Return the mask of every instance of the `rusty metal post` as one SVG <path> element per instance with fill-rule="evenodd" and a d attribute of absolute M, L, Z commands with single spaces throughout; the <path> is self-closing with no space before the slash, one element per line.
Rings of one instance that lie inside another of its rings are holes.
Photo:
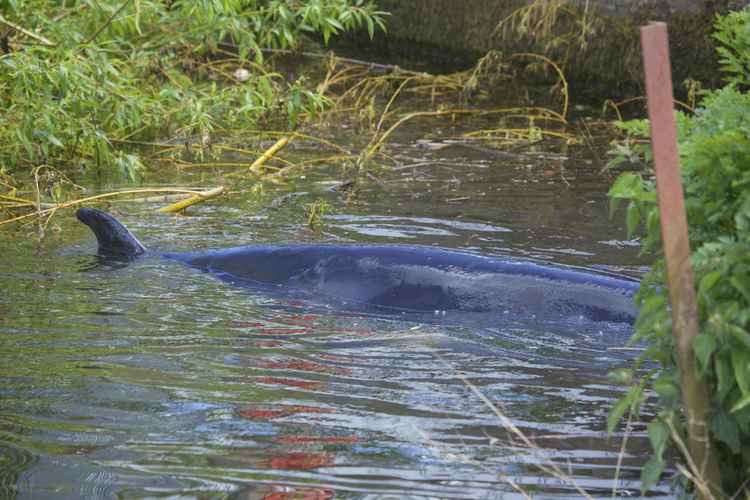
<path fill-rule="evenodd" d="M 640 29 L 651 132 L 651 139 L 655 166 L 662 235 L 667 269 L 667 281 L 671 306 L 678 367 L 681 375 L 682 394 L 687 413 L 688 447 L 698 473 L 708 484 L 711 494 L 720 496 L 720 473 L 709 435 L 709 397 L 706 385 L 698 375 L 693 343 L 699 331 L 696 298 L 679 162 L 667 29 L 665 23 L 653 23 Z M 706 497 L 707 490 L 700 495 Z"/>

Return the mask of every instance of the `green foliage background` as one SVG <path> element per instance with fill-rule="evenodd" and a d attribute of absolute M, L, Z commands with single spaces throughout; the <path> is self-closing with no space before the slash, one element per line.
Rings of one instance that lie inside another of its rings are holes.
<path fill-rule="evenodd" d="M 306 33 L 327 41 L 331 35 L 350 29 L 364 27 L 372 34 L 377 26 L 383 28 L 383 16 L 369 0 L 4 0 L 0 6 L 5 37 L 0 42 L 5 50 L 0 57 L 0 145 L 0 173 L 38 166 L 114 166 L 133 179 L 143 167 L 138 157 L 125 147 L 129 142 L 160 139 L 205 140 L 214 133 L 241 130 L 281 117 L 293 129 L 301 115 L 315 114 L 327 104 L 325 98 L 306 86 L 304 79 L 290 80 L 264 66 L 263 48 L 295 48 Z M 249 71 L 249 80 L 241 84 L 209 63 L 227 55 L 222 46 L 230 43 L 236 52 L 229 55 Z M 31 36 L 12 26 L 26 30 Z"/>
<path fill-rule="evenodd" d="M 696 278 L 701 332 L 694 345 L 701 375 L 709 385 L 712 401 L 710 429 L 719 457 L 724 492 L 732 496 L 739 491 L 750 491 L 747 481 L 750 476 L 750 95 L 743 89 L 750 80 L 750 12 L 750 7 L 717 19 L 715 37 L 722 44 L 719 53 L 729 81 L 725 88 L 705 94 L 700 107 L 691 117 L 678 113 L 679 150 L 681 159 L 690 240 Z M 645 387 L 653 388 L 660 400 L 660 414 L 647 428 L 655 452 L 643 471 L 644 490 L 658 480 L 665 467 L 664 452 L 676 436 L 686 442 L 679 375 L 675 356 L 660 230 L 660 221 L 656 202 L 655 185 L 648 146 L 636 139 L 649 137 L 648 121 L 638 120 L 619 124 L 631 138 L 619 151 L 619 160 L 638 154 L 647 166 L 643 172 L 628 172 L 620 175 L 610 192 L 613 207 L 627 200 L 627 227 L 632 234 L 642 227 L 644 250 L 656 252 L 658 259 L 643 281 L 637 299 L 641 309 L 635 328 L 634 342 L 645 342 L 647 349 L 637 363 L 637 368 L 647 361 L 655 361 L 659 367 L 648 371 L 613 409 L 610 418 L 610 430 L 628 409 L 637 413 L 643 402 Z M 632 382 L 633 371 L 618 371 L 613 377 Z"/>

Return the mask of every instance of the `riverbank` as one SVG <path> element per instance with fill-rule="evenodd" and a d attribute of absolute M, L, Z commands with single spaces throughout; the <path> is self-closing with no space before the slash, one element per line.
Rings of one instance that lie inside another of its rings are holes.
<path fill-rule="evenodd" d="M 519 1 L 493 2 L 485 0 L 414 0 L 407 2 L 395 0 L 380 0 L 379 7 L 390 13 L 387 34 L 377 33 L 373 46 L 384 58 L 403 57 L 419 62 L 442 65 L 451 69 L 461 69 L 473 66 L 478 58 L 492 50 L 497 50 L 508 56 L 515 53 L 531 52 L 545 55 L 560 65 L 569 81 L 572 96 L 601 100 L 642 94 L 642 74 L 638 34 L 638 27 L 651 21 L 669 22 L 673 71 L 678 93 L 688 93 L 682 83 L 686 80 L 696 80 L 704 87 L 717 87 L 720 82 L 714 41 L 711 35 L 716 14 L 740 8 L 748 3 L 744 0 L 669 0 L 649 1 L 627 0 L 615 2 L 601 0 L 537 1 Z"/>

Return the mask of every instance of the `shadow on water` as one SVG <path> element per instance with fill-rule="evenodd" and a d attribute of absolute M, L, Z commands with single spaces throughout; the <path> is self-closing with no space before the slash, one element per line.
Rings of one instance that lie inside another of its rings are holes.
<path fill-rule="evenodd" d="M 644 428 L 634 425 L 614 483 L 624 431 L 606 437 L 607 410 L 624 389 L 607 380 L 606 371 L 627 364 L 633 353 L 625 348 L 630 326 L 575 318 L 393 315 L 234 287 L 210 276 L 154 256 L 127 263 L 98 260 L 90 233 L 71 219 L 60 222 L 64 229 L 41 257 L 17 242 L 0 239 L 5 264 L 0 276 L 0 496 L 72 498 L 187 496 L 249 498 L 502 498 L 518 495 L 516 487 L 539 497 L 577 498 L 576 484 L 594 496 L 639 495 L 639 473 L 649 448 Z M 357 204 L 343 204 L 325 188 L 326 173 L 310 174 L 299 191 L 325 193 L 340 207 L 319 236 L 303 231 L 283 207 L 254 214 L 248 200 L 230 200 L 220 207 L 202 207 L 194 217 L 132 216 L 122 219 L 149 246 L 180 251 L 264 242 L 320 240 L 341 242 L 426 244 L 638 276 L 643 264 L 633 243 L 623 239 L 624 229 L 607 218 L 606 180 L 587 156 L 554 157 L 567 169 L 565 181 L 546 175 L 550 160 L 532 155 L 513 162 L 457 147 L 426 152 L 406 138 L 397 148 L 406 166 L 378 174 L 383 182 L 360 188 Z M 533 450 L 523 445 L 463 382 L 468 381 L 505 413 L 537 446 Z M 552 462 L 560 466 L 573 482 L 549 476 L 538 467 Z M 648 492 L 653 496 L 669 496 L 664 482 Z"/>

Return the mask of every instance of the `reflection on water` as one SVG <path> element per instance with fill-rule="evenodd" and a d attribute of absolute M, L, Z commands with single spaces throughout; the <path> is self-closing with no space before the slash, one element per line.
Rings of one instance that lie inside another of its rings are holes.
<path fill-rule="evenodd" d="M 614 483 L 623 433 L 606 438 L 606 411 L 623 389 L 610 384 L 605 372 L 627 362 L 632 352 L 622 349 L 630 331 L 624 325 L 578 322 L 553 324 L 520 319 L 481 324 L 360 315 L 280 299 L 238 288 L 153 255 L 127 265 L 104 265 L 95 258 L 93 238 L 71 218 L 40 252 L 0 234 L 4 262 L 0 281 L 0 496 L 73 498 L 189 496 L 280 499 L 371 498 L 500 498 L 518 496 L 519 488 L 535 496 L 576 498 L 581 487 L 595 496 L 639 495 L 639 469 L 649 450 L 643 427 L 633 428 Z M 639 275 L 641 262 L 619 226 L 607 218 L 606 183 L 596 169 L 568 171 L 570 185 L 535 174 L 526 166 L 450 154 L 450 148 L 438 152 L 445 161 L 381 173 L 385 187 L 375 184 L 359 193 L 362 205 L 344 205 L 329 219 L 322 240 L 431 244 Z M 201 209 L 197 217 L 177 219 L 157 216 L 123 218 L 147 245 L 173 250 L 228 246 L 258 241 L 297 241 L 311 237 L 273 210 L 249 218 L 239 201 L 235 206 Z M 529 450 L 467 384 L 493 402 L 537 446 Z M 557 464 L 567 479 L 542 471 Z M 668 495 L 664 483 L 649 493 Z"/>

